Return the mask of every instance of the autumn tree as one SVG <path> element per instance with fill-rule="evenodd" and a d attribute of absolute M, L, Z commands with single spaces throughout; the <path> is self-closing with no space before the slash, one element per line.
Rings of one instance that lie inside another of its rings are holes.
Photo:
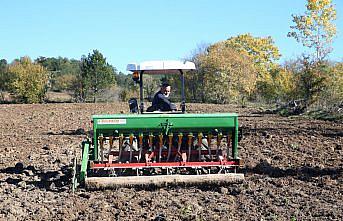
<path fill-rule="evenodd" d="M 9 81 L 7 71 L 7 60 L 5 59 L 1 59 L 0 62 L 0 97 L 2 101 L 4 100 L 3 91 L 7 90 L 7 88 Z"/>
<path fill-rule="evenodd" d="M 256 75 L 256 70 L 252 59 L 246 55 L 226 45 L 225 42 L 220 42 L 213 45 L 208 48 L 208 54 L 204 54 L 199 56 L 200 65 L 204 75 L 204 82 L 203 88 L 206 101 L 217 103 L 226 103 L 238 101 L 244 102 L 247 97 L 249 97 L 255 88 L 257 78 Z"/>
<path fill-rule="evenodd" d="M 288 37 L 293 37 L 305 46 L 314 51 L 314 56 L 304 56 L 301 62 L 301 70 L 298 74 L 298 83 L 301 87 L 303 94 L 303 98 L 305 99 L 307 107 L 319 100 L 324 91 L 328 89 L 326 83 L 331 76 L 329 65 L 325 60 L 327 56 L 331 51 L 331 44 L 336 34 L 336 27 L 333 22 L 336 18 L 336 11 L 334 5 L 332 4 L 332 0 L 307 0 L 305 15 L 292 15 L 295 25 L 291 27 L 292 31 L 288 33 Z"/>
<path fill-rule="evenodd" d="M 259 72 L 259 78 L 263 78 L 263 74 L 264 74 L 273 69 L 276 65 L 276 61 L 278 61 L 281 55 L 278 49 L 274 44 L 274 40 L 270 37 L 255 37 L 250 34 L 243 34 L 227 39 L 224 44 L 229 47 L 233 48 L 246 55 L 253 59 L 254 63 L 258 66 Z"/>
<path fill-rule="evenodd" d="M 270 73 L 271 78 L 270 80 L 265 82 L 264 89 L 265 87 L 265 92 L 264 96 L 268 101 L 277 102 L 277 103 L 282 102 L 286 102 L 293 99 L 297 98 L 297 94 L 295 93 L 297 89 L 297 85 L 296 83 L 297 79 L 293 72 L 284 67 L 278 66 L 271 70 Z"/>
<path fill-rule="evenodd" d="M 82 55 L 81 62 L 81 72 L 79 76 L 79 91 L 80 97 L 82 101 L 88 97 L 89 93 L 93 93 L 93 101 L 96 102 L 96 97 L 103 89 L 107 88 L 115 83 L 115 77 L 116 69 L 110 65 L 106 62 L 106 58 L 97 50 L 93 50 L 93 54 L 89 53 L 87 57 Z"/>
<path fill-rule="evenodd" d="M 37 63 L 33 63 L 29 57 L 22 57 L 22 58 L 11 63 L 8 68 L 8 72 L 10 79 L 10 83 L 9 88 L 16 94 L 26 103 L 37 103 L 42 101 L 45 96 L 47 83 L 48 81 L 48 77 L 47 70 L 43 67 Z"/>
<path fill-rule="evenodd" d="M 49 89 L 55 91 L 61 91 L 65 90 L 69 91 L 74 90 L 74 86 L 77 82 L 77 76 L 80 75 L 80 60 L 71 59 L 60 57 L 54 58 L 56 57 L 50 57 L 46 58 L 41 56 L 34 61 L 40 64 L 48 70 L 49 74 Z"/>
<path fill-rule="evenodd" d="M 255 37 L 250 34 L 243 34 L 227 39 L 224 44 L 228 47 L 234 48 L 251 59 L 252 59 L 254 63 L 257 70 L 256 73 L 257 81 L 256 90 L 257 88 L 256 94 L 259 94 L 264 97 L 271 97 L 268 93 L 270 90 L 270 88 L 265 88 L 269 85 L 272 85 L 273 80 L 271 75 L 271 71 L 277 67 L 276 61 L 278 61 L 281 55 L 277 47 L 271 37 Z"/>
<path fill-rule="evenodd" d="M 288 37 L 293 37 L 299 42 L 303 44 L 304 46 L 315 50 L 316 61 L 323 61 L 331 50 L 331 44 L 336 34 L 336 27 L 333 22 L 336 18 L 336 11 L 334 5 L 332 4 L 332 0 L 307 0 L 306 9 L 304 15 L 292 15 L 295 25 L 290 27 L 293 31 L 288 33 Z"/>
<path fill-rule="evenodd" d="M 205 96 L 203 88 L 204 82 L 204 76 L 201 63 L 204 56 L 208 55 L 208 49 L 210 45 L 211 44 L 207 44 L 203 43 L 198 45 L 197 45 L 196 49 L 192 50 L 189 57 L 185 59 L 194 63 L 195 63 L 196 69 L 197 70 L 191 70 L 186 73 L 184 77 L 185 77 L 185 91 L 186 99 L 195 102 L 205 102 Z M 175 81 L 180 81 L 179 76 L 175 77 L 174 76 Z"/>

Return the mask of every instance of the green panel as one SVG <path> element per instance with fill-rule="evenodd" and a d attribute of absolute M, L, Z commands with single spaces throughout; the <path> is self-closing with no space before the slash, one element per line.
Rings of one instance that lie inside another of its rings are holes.
<path fill-rule="evenodd" d="M 238 157 L 238 131 L 239 133 L 238 129 L 238 118 L 235 118 L 235 125 L 237 125 L 235 128 L 234 133 L 232 147 L 232 153 L 233 151 L 232 157 L 233 159 L 237 159 Z"/>
<path fill-rule="evenodd" d="M 148 115 L 94 115 L 93 118 L 94 125 L 94 129 L 101 133 L 105 132 L 107 130 L 117 130 L 124 133 L 139 132 L 147 133 L 148 132 L 159 132 L 167 125 L 169 125 L 171 131 L 181 131 L 200 132 L 215 129 L 220 129 L 224 130 L 230 128 L 234 128 L 238 125 L 236 125 L 237 114 L 185 114 L 181 115 L 163 114 L 150 114 Z"/>
<path fill-rule="evenodd" d="M 82 162 L 81 167 L 80 180 L 82 183 L 85 179 L 87 175 L 87 171 L 88 161 L 89 148 L 90 146 L 88 142 L 84 142 L 83 145 L 83 149 Z"/>
<path fill-rule="evenodd" d="M 131 133 L 133 133 L 137 136 L 139 132 L 147 135 L 152 132 L 155 135 L 162 133 L 167 134 L 171 132 L 176 134 L 181 132 L 184 133 L 197 133 L 201 132 L 205 134 L 214 132 L 214 130 L 221 132 L 225 135 L 230 134 L 232 135 L 232 157 L 237 158 L 238 126 L 238 115 L 231 113 L 218 113 L 214 114 L 145 114 L 141 115 L 135 114 L 129 115 L 125 114 L 107 115 L 92 115 L 94 136 L 93 145 L 93 154 L 90 160 L 96 160 L 98 157 L 98 142 L 97 138 L 101 134 L 104 136 L 114 135 L 122 133 L 126 136 Z"/>

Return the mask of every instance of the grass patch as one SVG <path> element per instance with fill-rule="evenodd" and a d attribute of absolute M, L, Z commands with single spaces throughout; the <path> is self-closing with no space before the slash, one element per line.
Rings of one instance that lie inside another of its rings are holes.
<path fill-rule="evenodd" d="M 323 110 L 317 110 L 313 111 L 310 111 L 305 114 L 311 118 L 320 120 L 333 121 L 343 121 L 343 111 L 342 113 L 338 112 L 331 112 Z"/>

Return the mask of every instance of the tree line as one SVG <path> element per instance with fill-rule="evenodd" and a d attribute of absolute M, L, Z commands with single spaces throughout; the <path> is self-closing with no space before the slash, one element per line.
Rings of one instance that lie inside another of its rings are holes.
<path fill-rule="evenodd" d="M 343 107 L 343 62 L 334 62 L 327 59 L 332 49 L 331 44 L 336 34 L 336 28 L 333 22 L 336 18 L 336 10 L 331 0 L 307 0 L 306 9 L 304 15 L 292 15 L 294 24 L 287 35 L 309 48 L 310 53 L 305 53 L 297 58 L 279 64 L 281 55 L 272 37 L 262 37 L 254 36 L 248 33 L 230 37 L 226 40 L 206 45 L 200 45 L 184 60 L 192 60 L 196 65 L 198 69 L 186 74 L 186 95 L 187 101 L 194 102 L 219 103 L 238 103 L 243 105 L 247 102 L 284 103 L 301 100 L 305 107 L 313 105 L 321 105 L 329 107 Z M 5 59 L 0 60 L 0 93 L 7 91 L 13 93 L 19 101 L 27 103 L 43 102 L 47 91 L 69 91 L 77 102 L 96 101 L 97 96 L 115 85 L 120 88 L 119 99 L 126 102 L 130 97 L 138 95 L 138 87 L 133 82 L 130 75 L 119 73 L 114 66 L 110 65 L 98 50 L 94 50 L 86 56 L 82 56 L 80 60 L 59 57 L 53 58 L 39 57 L 33 61 L 28 57 L 23 57 L 8 63 Z M 153 77 L 146 77 L 144 84 L 144 91 L 148 98 L 153 95 L 161 80 Z M 176 88 L 180 88 L 180 81 L 178 77 L 168 77 L 168 81 Z"/>
<path fill-rule="evenodd" d="M 197 70 L 186 74 L 186 96 L 188 101 L 211 103 L 238 103 L 244 105 L 247 101 L 254 102 L 285 104 L 298 106 L 297 111 L 303 111 L 310 107 L 316 107 L 343 111 L 343 61 L 329 61 L 328 56 L 332 50 L 331 44 L 336 34 L 336 27 L 334 23 L 336 16 L 336 9 L 331 0 L 307 0 L 306 9 L 303 15 L 292 15 L 293 24 L 287 36 L 294 39 L 309 50 L 298 57 L 279 64 L 281 55 L 272 37 L 256 37 L 248 33 L 230 37 L 226 40 L 206 45 L 199 45 L 186 60 L 191 60 L 196 64 Z M 174 88 L 180 88 L 180 81 L 178 77 L 169 78 Z"/>
<path fill-rule="evenodd" d="M 93 50 L 88 56 L 83 55 L 80 60 L 64 58 L 60 57 L 54 58 L 39 57 L 33 61 L 28 57 L 22 57 L 9 63 L 4 59 L 0 60 L 0 91 L 2 95 L 5 90 L 14 94 L 18 102 L 31 103 L 36 103 L 43 102 L 47 91 L 67 91 L 73 94 L 75 101 L 80 102 L 84 102 L 91 99 L 95 102 L 97 95 L 107 88 L 115 84 L 117 72 L 116 68 L 109 64 L 104 56 L 97 50 Z"/>

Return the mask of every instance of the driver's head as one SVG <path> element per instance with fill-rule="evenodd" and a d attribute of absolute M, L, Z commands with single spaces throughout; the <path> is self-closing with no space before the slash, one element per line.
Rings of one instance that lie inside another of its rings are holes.
<path fill-rule="evenodd" d="M 169 97 L 171 90 L 171 86 L 167 83 L 163 83 L 161 87 L 161 92 L 167 97 Z"/>

